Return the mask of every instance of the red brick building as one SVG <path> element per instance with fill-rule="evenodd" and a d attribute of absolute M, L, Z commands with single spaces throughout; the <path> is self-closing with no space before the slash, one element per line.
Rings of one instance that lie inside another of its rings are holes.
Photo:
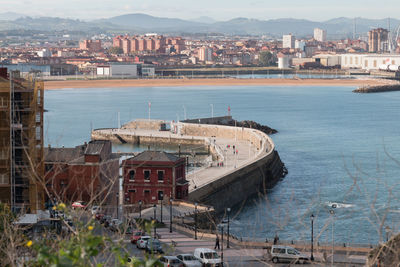
<path fill-rule="evenodd" d="M 112 154 L 110 141 L 96 140 L 98 141 L 92 141 L 87 144 L 81 145 L 74 148 L 53 148 L 49 147 L 45 149 L 45 174 L 46 186 L 50 194 L 57 196 L 63 201 L 67 203 L 80 200 L 87 201 L 94 199 L 104 204 L 115 205 L 119 182 L 119 156 Z"/>
<path fill-rule="evenodd" d="M 141 199 L 145 204 L 156 203 L 160 200 L 168 200 L 169 198 L 187 200 L 188 198 L 188 181 L 186 180 L 185 165 L 185 159 L 177 157 L 174 155 L 169 153 L 156 151 L 144 151 L 136 156 L 123 161 L 123 178 L 124 176 L 123 186 L 125 197 L 125 204 L 136 204 Z"/>
<path fill-rule="evenodd" d="M 81 42 L 80 40 L 79 46 L 81 50 L 87 50 L 90 52 L 100 52 L 102 51 L 101 40 L 82 40 Z"/>

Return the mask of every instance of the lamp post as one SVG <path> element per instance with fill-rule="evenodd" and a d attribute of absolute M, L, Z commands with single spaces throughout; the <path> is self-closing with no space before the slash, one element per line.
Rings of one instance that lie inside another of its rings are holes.
<path fill-rule="evenodd" d="M 139 200 L 138 204 L 139 202 L 139 219 L 143 218 L 142 217 L 141 215 L 142 207 L 142 200 Z"/>
<path fill-rule="evenodd" d="M 389 233 L 391 229 L 389 226 L 387 226 L 385 227 L 386 237 L 386 242 L 388 242 L 389 237 Z"/>
<path fill-rule="evenodd" d="M 224 228 L 225 227 L 221 226 L 221 262 L 223 266 L 223 261 L 224 257 L 223 253 L 224 243 Z"/>
<path fill-rule="evenodd" d="M 116 204 L 116 208 L 117 220 L 119 217 L 119 193 L 116 193 L 116 201 L 117 199 Z"/>
<path fill-rule="evenodd" d="M 313 250 L 314 248 L 313 243 L 314 245 L 313 236 L 313 230 L 314 216 L 312 213 L 310 217 L 311 221 L 311 255 L 310 260 L 313 261 L 314 261 Z"/>
<path fill-rule="evenodd" d="M 332 209 L 331 208 L 330 213 L 332 217 L 332 253 L 331 262 L 331 266 L 333 266 L 334 258 L 334 219 L 335 211 Z M 336 207 L 336 205 L 332 205 L 332 208 L 334 208 Z"/>
<path fill-rule="evenodd" d="M 163 192 L 160 193 L 161 208 L 160 217 L 161 215 L 161 220 L 160 220 L 162 224 L 163 222 Z"/>
<path fill-rule="evenodd" d="M 155 203 L 153 207 L 154 209 L 154 238 L 156 238 L 156 207 L 157 207 Z"/>
<path fill-rule="evenodd" d="M 170 201 L 170 228 L 169 230 L 171 234 L 172 232 L 172 225 L 173 221 L 172 210 L 172 203 L 173 199 L 171 196 Z"/>
<path fill-rule="evenodd" d="M 195 203 L 195 207 L 194 218 L 195 227 L 194 225 L 195 229 L 193 230 L 195 230 L 195 234 L 194 239 L 197 240 L 197 203 Z"/>
<path fill-rule="evenodd" d="M 228 226 L 227 224 L 227 248 L 230 248 L 229 240 L 230 236 L 230 213 L 231 209 L 229 208 L 227 208 Z"/>

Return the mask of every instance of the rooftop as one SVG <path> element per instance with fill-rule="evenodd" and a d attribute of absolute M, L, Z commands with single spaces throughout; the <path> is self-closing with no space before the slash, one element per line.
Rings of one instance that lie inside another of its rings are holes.
<path fill-rule="evenodd" d="M 175 162 L 179 160 L 180 158 L 172 154 L 162 151 L 144 151 L 137 155 L 137 156 L 130 158 L 130 160 L 139 161 L 143 161 L 162 162 Z"/>

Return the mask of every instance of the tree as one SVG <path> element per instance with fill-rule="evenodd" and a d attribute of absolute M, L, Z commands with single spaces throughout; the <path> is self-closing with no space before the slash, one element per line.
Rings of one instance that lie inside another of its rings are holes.
<path fill-rule="evenodd" d="M 119 47 L 112 47 L 109 49 L 109 53 L 114 54 L 121 54 L 123 53 L 123 49 Z"/>
<path fill-rule="evenodd" d="M 274 57 L 272 53 L 268 51 L 261 51 L 259 55 L 259 59 L 260 65 L 265 66 L 269 66 L 274 65 Z"/>

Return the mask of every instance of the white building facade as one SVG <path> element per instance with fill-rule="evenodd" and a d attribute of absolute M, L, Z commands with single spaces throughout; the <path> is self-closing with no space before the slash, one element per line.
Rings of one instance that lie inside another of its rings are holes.
<path fill-rule="evenodd" d="M 315 28 L 314 31 L 314 39 L 320 42 L 325 42 L 327 39 L 327 34 L 326 30 L 321 29 L 319 28 Z"/>
<path fill-rule="evenodd" d="M 384 65 L 388 66 L 389 65 L 400 65 L 400 55 L 386 54 L 341 54 L 341 69 L 348 69 L 355 68 L 353 69 L 373 70 L 377 70 Z"/>
<path fill-rule="evenodd" d="M 292 49 L 295 48 L 295 36 L 294 36 L 291 34 L 287 35 L 283 35 L 282 43 L 282 47 L 284 48 L 288 48 Z"/>

